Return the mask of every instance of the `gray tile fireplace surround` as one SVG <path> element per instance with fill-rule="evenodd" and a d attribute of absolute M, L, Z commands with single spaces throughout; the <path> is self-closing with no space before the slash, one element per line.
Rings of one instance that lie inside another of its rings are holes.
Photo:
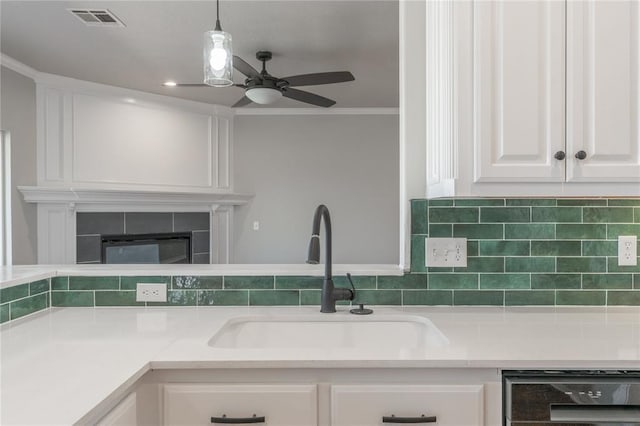
<path fill-rule="evenodd" d="M 126 234 L 143 234 L 181 232 L 192 232 L 192 263 L 199 264 L 209 263 L 210 251 L 209 243 L 210 239 L 209 216 L 208 212 L 170 213 L 141 213 L 107 212 L 103 213 L 85 212 L 77 212 L 76 227 L 76 262 L 85 264 L 100 263 L 101 253 L 101 235 Z"/>

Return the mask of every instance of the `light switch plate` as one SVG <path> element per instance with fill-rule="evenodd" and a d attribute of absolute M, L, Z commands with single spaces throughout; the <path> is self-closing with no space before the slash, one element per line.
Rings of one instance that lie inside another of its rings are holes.
<path fill-rule="evenodd" d="M 637 265 L 637 236 L 618 236 L 618 266 L 633 266 Z"/>
<path fill-rule="evenodd" d="M 425 265 L 428 267 L 467 267 L 467 238 L 425 238 Z"/>

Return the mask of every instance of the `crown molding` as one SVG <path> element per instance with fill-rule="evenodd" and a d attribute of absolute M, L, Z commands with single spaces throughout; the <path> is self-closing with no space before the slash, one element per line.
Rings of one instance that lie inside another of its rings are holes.
<path fill-rule="evenodd" d="M 23 63 L 18 61 L 11 57 L 1 52 L 0 53 L 0 65 L 32 79 L 37 81 L 40 77 L 41 73 L 33 68 Z"/>
<path fill-rule="evenodd" d="M 366 107 L 354 108 L 252 108 L 234 108 L 236 116 L 259 116 L 282 115 L 399 115 L 399 108 Z"/>

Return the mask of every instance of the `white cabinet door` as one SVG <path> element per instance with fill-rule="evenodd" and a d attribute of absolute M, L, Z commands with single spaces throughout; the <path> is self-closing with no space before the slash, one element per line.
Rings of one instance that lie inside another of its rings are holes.
<path fill-rule="evenodd" d="M 565 2 L 552 1 L 478 1 L 473 4 L 473 14 L 474 132 L 474 182 L 560 182 L 565 180 L 565 161 L 555 160 L 554 153 L 565 150 L 565 116 Z"/>
<path fill-rule="evenodd" d="M 332 386 L 331 397 L 331 426 L 368 426 L 390 424 L 394 423 L 383 423 L 383 417 L 427 417 L 435 416 L 436 423 L 424 423 L 442 426 L 480 426 L 484 424 L 483 401 L 483 385 L 338 385 Z"/>
<path fill-rule="evenodd" d="M 133 426 L 137 425 L 137 416 L 136 393 L 134 392 L 130 394 L 97 423 L 98 426 Z"/>
<path fill-rule="evenodd" d="M 265 417 L 265 421 L 258 425 L 279 426 L 317 426 L 317 385 L 263 385 L 203 384 L 169 384 L 164 386 L 164 425 L 213 425 L 212 417 L 221 418 L 240 418 Z"/>
<path fill-rule="evenodd" d="M 640 182 L 640 33 L 640 4 L 637 0 L 625 1 L 568 1 L 567 9 L 567 179 L 571 181 L 606 182 Z M 579 160 L 574 157 L 579 150 L 586 153 L 585 160 Z"/>

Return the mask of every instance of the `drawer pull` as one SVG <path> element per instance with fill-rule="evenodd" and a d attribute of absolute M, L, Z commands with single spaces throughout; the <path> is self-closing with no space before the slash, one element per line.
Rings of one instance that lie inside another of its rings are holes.
<path fill-rule="evenodd" d="M 222 417 L 211 417 L 211 423 L 226 424 L 246 424 L 265 423 L 266 421 L 265 416 L 256 417 L 255 413 L 252 417 L 246 418 L 239 418 L 241 417 L 233 418 L 227 417 L 226 414 L 223 414 Z"/>
<path fill-rule="evenodd" d="M 382 416 L 382 423 L 412 424 L 425 423 L 437 423 L 437 416 L 428 416 L 422 415 L 419 417 L 397 417 L 394 415 L 389 416 Z"/>

